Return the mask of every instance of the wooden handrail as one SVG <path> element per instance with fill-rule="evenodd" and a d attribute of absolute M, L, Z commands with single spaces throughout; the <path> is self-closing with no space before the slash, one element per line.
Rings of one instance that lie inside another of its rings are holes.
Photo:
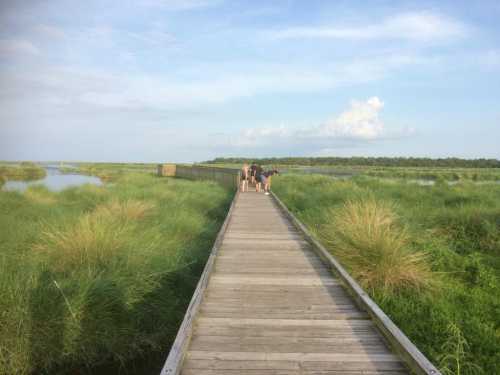
<path fill-rule="evenodd" d="M 331 268 L 338 276 L 359 306 L 367 312 L 371 317 L 373 321 L 394 350 L 406 364 L 413 373 L 420 375 L 441 375 L 440 371 L 428 360 L 368 295 L 326 248 L 314 238 L 306 227 L 293 215 L 279 198 L 272 191 L 270 195 L 274 198 L 278 205 L 300 232 L 302 232 L 306 240 L 311 244 L 314 251 L 318 254 L 325 264 Z"/>
<path fill-rule="evenodd" d="M 180 372 L 185 353 L 192 334 L 194 319 L 198 311 L 207 287 L 210 276 L 214 267 L 216 257 L 228 225 L 239 193 L 237 192 L 234 197 L 227 215 L 221 228 L 219 231 L 204 269 L 185 314 L 183 321 L 179 329 L 175 340 L 171 348 L 168 356 L 161 372 L 161 375 L 178 375 Z"/>

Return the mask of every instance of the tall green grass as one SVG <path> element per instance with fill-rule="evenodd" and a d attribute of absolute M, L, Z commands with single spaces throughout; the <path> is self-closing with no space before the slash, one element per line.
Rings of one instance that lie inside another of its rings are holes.
<path fill-rule="evenodd" d="M 230 193 L 214 183 L 185 181 L 151 176 L 125 174 L 108 187 L 87 185 L 54 193 L 41 186 L 30 187 L 23 193 L 0 190 L 0 374 L 59 374 L 81 372 L 110 362 L 134 373 L 129 361 L 156 352 L 167 353 L 191 296 L 219 227 L 224 218 L 231 197 Z"/>
<path fill-rule="evenodd" d="M 40 179 L 46 176 L 46 172 L 45 169 L 38 165 L 30 162 L 23 162 L 18 165 L 0 165 L 0 186 L 7 180 L 33 180 Z"/>
<path fill-rule="evenodd" d="M 285 203 L 339 259 L 366 288 L 380 306 L 424 353 L 447 373 L 474 374 L 500 374 L 500 186 L 494 184 L 480 185 L 472 183 L 460 183 L 454 186 L 438 183 L 434 186 L 420 186 L 402 181 L 384 180 L 360 176 L 349 180 L 334 180 L 325 176 L 284 175 L 273 179 L 273 189 Z"/>

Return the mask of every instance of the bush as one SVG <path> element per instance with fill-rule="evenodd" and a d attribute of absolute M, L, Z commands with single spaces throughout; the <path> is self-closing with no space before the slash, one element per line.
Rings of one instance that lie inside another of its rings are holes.
<path fill-rule="evenodd" d="M 387 293 L 407 288 L 420 288 L 429 286 L 432 279 L 430 268 L 426 261 L 424 253 L 412 251 L 409 247 L 409 234 L 405 227 L 398 223 L 398 218 L 390 204 L 370 198 L 358 201 L 348 201 L 338 210 L 330 209 L 330 215 L 320 231 L 320 236 L 334 253 L 351 271 L 353 275 L 363 286 L 372 290 L 380 290 Z"/>

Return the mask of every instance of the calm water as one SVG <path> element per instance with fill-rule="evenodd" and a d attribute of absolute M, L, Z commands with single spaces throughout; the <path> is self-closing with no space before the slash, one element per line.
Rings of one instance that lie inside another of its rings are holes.
<path fill-rule="evenodd" d="M 12 190 L 23 191 L 32 185 L 45 185 L 50 190 L 55 191 L 59 191 L 71 186 L 77 186 L 89 183 L 89 184 L 102 185 L 102 181 L 98 178 L 93 176 L 88 176 L 77 174 L 61 174 L 57 166 L 47 165 L 49 166 L 45 166 L 47 173 L 46 177 L 42 179 L 33 181 L 7 181 L 2 189 L 5 190 Z"/>

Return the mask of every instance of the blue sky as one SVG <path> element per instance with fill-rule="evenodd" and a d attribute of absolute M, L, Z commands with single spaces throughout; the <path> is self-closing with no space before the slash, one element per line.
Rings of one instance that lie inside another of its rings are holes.
<path fill-rule="evenodd" d="M 427 156 L 431 157 L 500 158 L 500 1 L 299 1 L 160 0 L 86 1 L 9 0 L 0 2 L 0 160 L 173 161 L 198 161 L 220 156 L 360 156 Z"/>

